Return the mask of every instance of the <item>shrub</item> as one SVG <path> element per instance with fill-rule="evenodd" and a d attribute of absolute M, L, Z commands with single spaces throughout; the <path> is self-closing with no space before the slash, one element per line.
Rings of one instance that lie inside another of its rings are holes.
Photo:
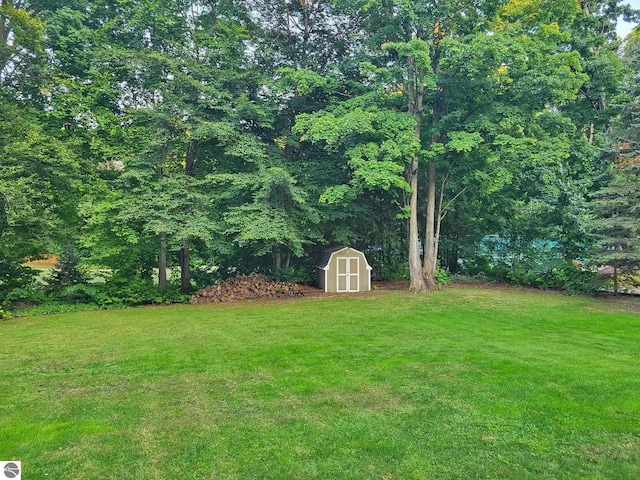
<path fill-rule="evenodd" d="M 580 268 L 572 262 L 559 258 L 548 258 L 532 256 L 513 263 L 507 275 L 512 283 L 531 286 L 542 289 L 558 289 L 570 294 L 581 293 L 594 293 L 597 289 L 597 276 L 594 272 Z"/>
<path fill-rule="evenodd" d="M 436 273 L 435 275 L 437 283 L 442 286 L 451 284 L 452 282 L 449 276 L 449 272 L 445 269 L 444 269 L 439 266 L 436 269 Z"/>
<path fill-rule="evenodd" d="M 5 258 L 0 258 L 0 305 L 9 306 L 18 301 L 26 301 L 37 291 L 35 279 L 38 272 L 11 259 Z"/>
<path fill-rule="evenodd" d="M 20 308 L 15 310 L 15 316 L 23 317 L 44 315 L 82 311 L 101 310 L 106 308 L 96 304 L 88 303 L 72 303 L 52 302 L 48 302 L 43 304 Z"/>
<path fill-rule="evenodd" d="M 369 249 L 366 253 L 367 260 L 372 267 L 372 271 L 373 279 L 382 281 L 409 280 L 409 272 L 407 258 L 399 252 L 392 254 L 386 253 L 381 250 L 373 250 Z"/>
<path fill-rule="evenodd" d="M 459 274 L 454 274 L 450 275 L 450 281 L 453 283 L 479 284 L 489 284 L 493 281 L 487 277 L 484 273 L 480 273 L 476 275 L 468 275 L 457 273 Z"/>
<path fill-rule="evenodd" d="M 314 270 L 313 266 L 303 265 L 305 266 L 292 266 L 275 270 L 270 276 L 274 279 L 282 282 L 293 283 L 312 283 L 314 279 Z"/>
<path fill-rule="evenodd" d="M 116 273 L 107 277 L 103 283 L 95 285 L 96 292 L 94 297 L 97 304 L 105 306 L 130 306 L 148 304 L 173 303 L 179 303 L 188 301 L 190 296 L 180 293 L 178 285 L 170 285 L 166 292 L 161 292 L 152 280 L 138 277 L 125 277 Z"/>
<path fill-rule="evenodd" d="M 95 286 L 87 285 L 83 283 L 68 286 L 58 293 L 57 297 L 66 302 L 77 303 L 95 303 L 98 295 L 98 290 Z"/>
<path fill-rule="evenodd" d="M 66 245 L 60 254 L 57 262 L 49 277 L 45 280 L 47 285 L 47 292 L 52 293 L 61 292 L 72 286 L 86 283 L 88 280 L 85 272 L 79 269 L 80 259 L 72 245 Z"/>

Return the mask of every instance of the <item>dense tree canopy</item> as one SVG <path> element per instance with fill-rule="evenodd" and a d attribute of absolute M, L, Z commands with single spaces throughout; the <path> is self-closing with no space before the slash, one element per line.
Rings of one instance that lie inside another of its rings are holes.
<path fill-rule="evenodd" d="M 617 174 L 614 156 L 601 153 L 618 144 L 635 150 L 638 59 L 638 32 L 632 33 L 623 49 L 615 33 L 617 19 L 635 20 L 637 13 L 619 1 L 567 0 L 547 5 L 534 0 L 415 1 L 397 0 L 318 0 L 162 1 L 74 0 L 69 2 L 0 0 L 0 20 L 0 293 L 5 303 L 37 297 L 25 259 L 73 250 L 83 265 L 106 274 L 103 286 L 132 285 L 167 296 L 174 287 L 186 293 L 219 277 L 256 271 L 298 280 L 312 281 L 314 258 L 326 247 L 343 242 L 369 252 L 377 278 L 408 278 L 414 291 L 437 289 L 439 265 L 450 272 L 481 273 L 536 283 L 522 259 L 540 242 L 554 245 L 547 257 L 548 271 L 568 271 L 575 260 L 583 260 L 594 241 L 587 199 L 604 197 L 608 187 L 629 200 L 621 185 L 633 181 L 634 169 Z M 597 215 L 610 216 L 602 202 Z M 635 225 L 636 211 L 630 207 L 630 222 Z"/>

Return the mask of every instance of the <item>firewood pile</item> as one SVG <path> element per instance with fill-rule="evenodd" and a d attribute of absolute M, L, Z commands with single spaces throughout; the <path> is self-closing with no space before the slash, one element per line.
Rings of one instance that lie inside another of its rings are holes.
<path fill-rule="evenodd" d="M 215 285 L 209 286 L 195 293 L 190 299 L 190 303 L 195 304 L 214 302 L 224 302 L 263 298 L 278 298 L 298 296 L 304 295 L 301 288 L 296 284 L 282 282 L 273 280 L 262 274 L 255 274 L 251 275 L 241 275 L 217 282 Z"/>

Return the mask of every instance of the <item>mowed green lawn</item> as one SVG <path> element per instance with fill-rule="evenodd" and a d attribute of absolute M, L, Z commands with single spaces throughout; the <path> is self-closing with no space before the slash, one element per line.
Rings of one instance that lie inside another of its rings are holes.
<path fill-rule="evenodd" d="M 640 304 L 516 291 L 453 289 L 424 296 L 398 292 L 373 292 L 365 296 L 85 312 L 0 322 L 0 460 L 22 460 L 24 479 L 475 479 L 640 479 Z"/>

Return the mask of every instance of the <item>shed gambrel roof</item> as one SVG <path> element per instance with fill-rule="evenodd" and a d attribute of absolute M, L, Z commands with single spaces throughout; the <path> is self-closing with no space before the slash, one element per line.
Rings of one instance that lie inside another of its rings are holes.
<path fill-rule="evenodd" d="M 362 255 L 368 270 L 372 270 L 372 267 L 368 263 L 366 257 L 363 252 L 357 250 L 349 247 L 341 246 L 337 246 L 324 250 L 316 263 L 316 267 L 323 270 L 327 269 L 333 255 L 344 250 L 350 249 Z"/>

